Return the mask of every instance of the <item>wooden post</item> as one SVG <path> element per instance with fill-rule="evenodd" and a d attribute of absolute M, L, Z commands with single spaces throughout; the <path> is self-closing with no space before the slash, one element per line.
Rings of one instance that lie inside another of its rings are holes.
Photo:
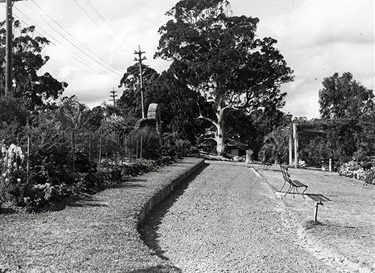
<path fill-rule="evenodd" d="M 323 202 L 322 204 L 321 200 L 318 202 L 316 202 L 314 212 L 314 223 L 317 224 L 318 222 L 318 209 L 319 205 L 323 205 Z"/>
<path fill-rule="evenodd" d="M 108 155 L 108 136 L 107 136 L 104 141 L 105 143 L 105 158 L 107 161 Z"/>
<path fill-rule="evenodd" d="M 143 137 L 141 134 L 140 139 L 140 157 L 142 160 L 143 156 Z"/>
<path fill-rule="evenodd" d="M 99 151 L 98 162 L 99 160 L 98 164 L 100 170 L 101 165 L 101 161 L 102 145 L 102 129 L 100 129 L 99 145 Z"/>
<path fill-rule="evenodd" d="M 90 132 L 90 136 L 89 143 L 90 141 L 89 146 L 89 161 L 91 162 L 92 147 L 93 136 L 93 132 L 91 130 Z"/>
<path fill-rule="evenodd" d="M 294 165 L 296 169 L 298 166 L 298 160 L 299 162 L 298 153 L 298 138 L 297 127 L 296 122 L 293 122 L 293 131 L 294 147 Z"/>
<path fill-rule="evenodd" d="M 138 159 L 139 153 L 138 146 L 139 148 L 139 138 L 137 134 L 136 139 L 136 159 Z"/>
<path fill-rule="evenodd" d="M 332 160 L 333 159 L 329 158 L 329 164 L 328 169 L 329 167 L 329 172 L 333 171 L 332 170 Z"/>
<path fill-rule="evenodd" d="M 75 169 L 75 133 L 73 129 L 71 133 L 71 137 L 72 153 L 72 170 L 74 173 Z"/>
<path fill-rule="evenodd" d="M 315 205 L 314 216 L 314 223 L 317 224 L 318 222 L 318 218 L 317 220 L 318 214 L 318 201 Z"/>
<path fill-rule="evenodd" d="M 6 0 L 6 53 L 5 82 L 5 96 L 11 96 L 12 94 L 12 53 L 13 49 L 12 42 L 13 37 L 12 36 L 12 4 L 13 6 L 12 0 Z"/>
<path fill-rule="evenodd" d="M 289 135 L 289 166 L 292 166 L 293 164 L 293 141 L 291 133 Z"/>
<path fill-rule="evenodd" d="M 30 175 L 30 136 L 28 136 L 27 139 L 27 184 L 29 183 Z"/>
<path fill-rule="evenodd" d="M 140 47 L 139 45 L 139 51 L 135 51 L 134 54 L 138 55 L 139 59 L 135 58 L 135 61 L 138 61 L 139 63 L 140 84 L 141 102 L 142 115 L 142 119 L 146 118 L 145 117 L 144 97 L 143 90 L 143 80 L 142 65 L 142 61 L 147 59 L 145 58 L 147 57 L 142 57 L 142 53 L 143 55 L 145 52 L 140 50 L 142 49 Z"/>

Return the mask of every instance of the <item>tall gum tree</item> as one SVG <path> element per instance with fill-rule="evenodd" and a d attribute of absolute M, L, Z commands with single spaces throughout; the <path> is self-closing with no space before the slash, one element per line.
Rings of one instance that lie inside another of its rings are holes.
<path fill-rule="evenodd" d="M 181 0 L 166 14 L 174 17 L 158 30 L 161 36 L 156 57 L 174 61 L 172 65 L 175 72 L 175 77 L 186 84 L 189 88 L 201 94 L 214 108 L 214 118 L 201 115 L 198 117 L 212 123 L 216 128 L 215 139 L 217 143 L 217 152 L 221 155 L 225 150 L 225 136 L 224 117 L 226 110 L 230 108 L 250 112 L 271 104 L 280 109 L 284 104 L 283 100 L 286 94 L 280 91 L 280 85 L 293 80 L 292 71 L 287 65 L 283 57 L 275 47 L 276 40 L 269 37 L 261 39 L 257 38 L 255 34 L 259 19 L 243 16 L 233 16 L 229 6 L 229 2 L 225 0 Z"/>

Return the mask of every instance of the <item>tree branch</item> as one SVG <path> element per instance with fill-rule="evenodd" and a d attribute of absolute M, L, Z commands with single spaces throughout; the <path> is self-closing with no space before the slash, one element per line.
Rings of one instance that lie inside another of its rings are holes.
<path fill-rule="evenodd" d="M 218 123 L 211 119 L 203 116 L 201 115 L 196 118 L 199 119 L 205 120 L 210 122 L 217 127 L 219 126 Z"/>

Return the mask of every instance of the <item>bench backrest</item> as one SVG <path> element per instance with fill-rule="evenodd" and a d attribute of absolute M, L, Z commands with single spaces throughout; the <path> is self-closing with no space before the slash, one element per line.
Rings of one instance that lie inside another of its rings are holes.
<path fill-rule="evenodd" d="M 290 182 L 291 181 L 289 171 L 288 173 L 288 168 L 280 165 L 281 170 L 283 175 L 283 177 L 286 182 Z"/>

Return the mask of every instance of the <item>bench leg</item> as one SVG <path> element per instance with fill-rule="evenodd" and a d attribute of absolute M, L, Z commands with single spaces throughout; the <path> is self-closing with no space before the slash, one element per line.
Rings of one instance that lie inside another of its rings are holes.
<path fill-rule="evenodd" d="M 304 193 L 307 189 L 307 187 L 305 187 L 305 188 L 301 194 L 304 199 L 305 199 L 304 194 Z M 297 187 L 295 188 L 297 193 L 299 194 Z"/>
<path fill-rule="evenodd" d="M 290 185 L 287 191 L 284 196 L 284 197 L 289 193 L 290 193 L 292 189 L 292 185 Z"/>
<path fill-rule="evenodd" d="M 286 183 L 284 180 L 284 183 L 280 190 L 278 191 L 281 192 L 284 187 Z"/>

